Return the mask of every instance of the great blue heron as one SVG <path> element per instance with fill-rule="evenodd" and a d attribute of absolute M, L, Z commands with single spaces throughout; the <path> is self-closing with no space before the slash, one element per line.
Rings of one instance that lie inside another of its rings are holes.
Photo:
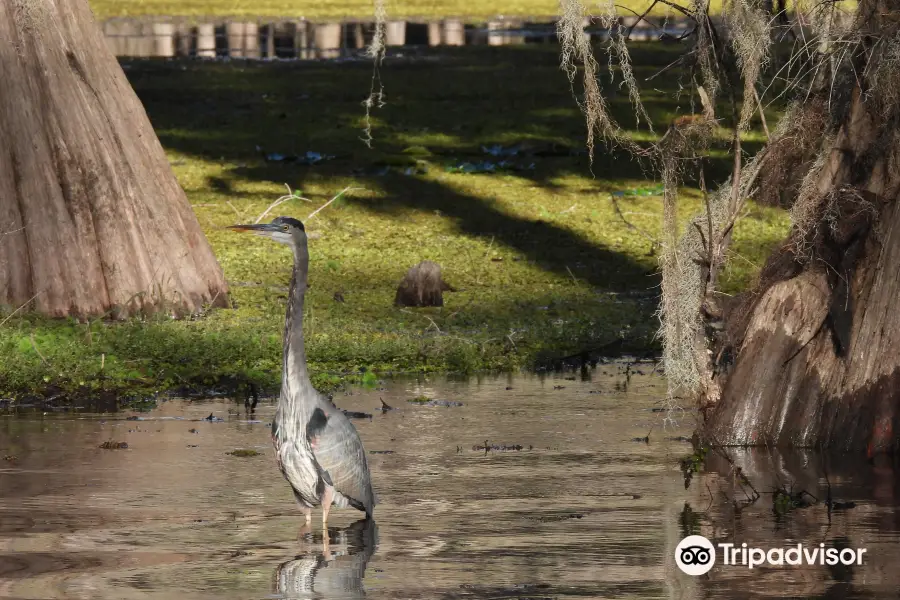
<path fill-rule="evenodd" d="M 234 225 L 231 230 L 250 231 L 291 247 L 294 260 L 284 329 L 282 386 L 275 416 L 272 423 L 272 435 L 278 466 L 289 483 L 309 525 L 313 507 L 322 505 L 323 530 L 327 531 L 327 519 L 331 505 L 341 508 L 351 506 L 365 512 L 370 519 L 377 500 L 373 491 L 363 445 L 355 428 L 347 417 L 313 387 L 307 369 L 302 322 L 309 263 L 307 236 L 302 222 L 288 217 L 278 217 L 268 224 Z"/>

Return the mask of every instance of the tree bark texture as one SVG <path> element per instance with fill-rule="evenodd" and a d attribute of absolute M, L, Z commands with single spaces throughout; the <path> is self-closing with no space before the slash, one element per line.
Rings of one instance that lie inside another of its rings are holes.
<path fill-rule="evenodd" d="M 33 300 L 33 309 L 53 317 L 108 315 L 118 317 L 161 310 L 181 316 L 209 303 L 223 307 L 228 299 L 223 273 L 173 172 L 145 112 L 111 51 L 85 0 L 0 0 L 0 305 L 19 306 Z"/>
<path fill-rule="evenodd" d="M 703 433 L 713 444 L 807 446 L 873 454 L 900 451 L 900 242 L 900 106 L 889 107 L 888 115 L 863 77 L 849 98 L 834 141 L 815 180 L 818 197 L 830 198 L 832 219 L 821 218 L 811 259 L 795 251 L 799 235 L 796 230 L 782 249 L 771 257 L 762 274 L 758 288 L 746 295 L 731 319 L 736 331 L 735 360 L 725 378 L 721 400 L 708 414 Z M 867 23 L 883 36 L 897 35 L 897 2 L 862 2 L 860 11 L 874 11 Z"/>

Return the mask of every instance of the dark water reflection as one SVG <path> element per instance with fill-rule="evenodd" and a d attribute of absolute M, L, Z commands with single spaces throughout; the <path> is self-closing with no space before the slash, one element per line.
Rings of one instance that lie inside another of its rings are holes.
<path fill-rule="evenodd" d="M 360 521 L 356 511 L 334 510 L 329 535 L 299 531 L 302 520 L 272 459 L 268 425 L 275 406 L 262 402 L 253 416 L 229 401 L 169 401 L 134 422 L 121 415 L 1 415 L 0 425 L 0 597 L 7 598 L 618 598 L 896 598 L 900 575 L 892 567 L 900 553 L 895 471 L 885 464 L 827 462 L 812 453 L 739 452 L 733 458 L 763 494 L 756 504 L 736 511 L 731 499 L 742 498 L 727 461 L 714 457 L 686 491 L 678 463 L 692 448 L 675 437 L 690 432 L 690 421 L 663 430 L 658 408 L 664 382 L 642 365 L 625 390 L 618 365 L 599 366 L 584 378 L 488 377 L 466 381 L 393 381 L 382 390 L 363 390 L 334 398 L 340 408 L 375 414 L 356 422 L 368 450 L 379 503 L 375 522 Z M 674 547 L 686 534 L 768 548 L 796 543 L 867 547 L 866 563 L 851 569 L 822 566 L 745 569 L 717 565 L 707 577 L 691 578 L 674 567 Z M 824 500 L 829 482 L 833 500 L 857 502 L 855 508 L 829 513 L 822 503 L 774 515 L 771 489 L 792 484 Z M 462 407 L 420 407 L 405 400 L 421 395 L 464 402 Z M 520 451 L 486 453 L 472 448 L 484 443 L 524 446 Z M 97 447 L 109 439 L 128 442 L 128 450 L 102 450 Z M 255 448 L 263 456 L 239 458 L 226 454 L 237 448 Z M 400 410 L 381 414 L 379 397 Z M 211 412 L 223 422 L 202 421 Z M 650 432 L 650 443 L 632 441 Z"/>
<path fill-rule="evenodd" d="M 328 533 L 320 532 L 316 539 L 322 544 L 322 551 L 309 551 L 279 565 L 275 571 L 275 592 L 285 599 L 316 597 L 331 598 L 362 598 L 366 596 L 363 581 L 368 563 L 377 548 L 377 525 L 374 520 L 362 519 L 345 528 L 329 528 Z"/>

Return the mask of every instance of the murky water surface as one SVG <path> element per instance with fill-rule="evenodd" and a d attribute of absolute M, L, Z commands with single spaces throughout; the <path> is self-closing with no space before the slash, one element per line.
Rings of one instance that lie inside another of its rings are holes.
<path fill-rule="evenodd" d="M 762 495 L 755 504 L 736 511 L 732 499 L 744 499 L 726 461 L 714 458 L 686 491 L 678 461 L 692 452 L 690 444 L 673 438 L 689 434 L 691 422 L 663 430 L 658 408 L 664 382 L 640 364 L 624 392 L 620 365 L 604 365 L 576 379 L 516 376 L 456 382 L 413 380 L 388 382 L 382 390 L 360 390 L 334 397 L 339 408 L 375 414 L 355 422 L 364 440 L 379 500 L 374 524 L 362 521 L 354 510 L 333 510 L 328 539 L 323 539 L 316 510 L 313 533 L 300 532 L 301 518 L 288 487 L 275 466 L 268 432 L 275 405 L 262 402 L 253 416 L 230 401 L 168 401 L 152 412 L 109 415 L 65 414 L 2 414 L 0 425 L 0 598 L 228 599 L 285 598 L 897 598 L 900 586 L 897 490 L 892 469 L 870 463 L 836 464 L 811 454 L 735 453 L 734 458 Z M 797 544 L 868 548 L 862 566 L 736 567 L 717 564 L 707 576 L 689 577 L 674 564 L 674 548 L 687 533 L 766 549 Z M 779 485 L 810 492 L 820 503 L 775 514 L 771 490 Z M 464 406 L 419 407 L 406 400 L 422 395 L 459 402 Z M 832 499 L 856 505 L 829 513 L 823 503 L 830 483 Z M 494 451 L 473 450 L 487 440 L 489 445 L 522 445 L 522 450 Z M 257 449 L 259 457 L 238 457 L 227 454 L 236 449 Z M 128 442 L 128 449 L 99 449 L 108 440 Z M 379 398 L 400 410 L 381 413 Z M 649 433 L 649 443 L 633 441 Z M 223 421 L 203 421 L 211 414 Z"/>

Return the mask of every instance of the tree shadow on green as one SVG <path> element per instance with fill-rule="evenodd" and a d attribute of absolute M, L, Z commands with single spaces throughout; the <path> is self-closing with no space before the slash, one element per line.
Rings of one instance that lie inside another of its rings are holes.
<path fill-rule="evenodd" d="M 208 178 L 208 187 L 240 199 L 229 180 L 286 183 L 296 188 L 324 179 L 350 179 L 381 192 L 379 199 L 353 200 L 366 209 L 403 218 L 403 211 L 436 212 L 453 220 L 460 234 L 489 238 L 515 249 L 551 272 L 583 278 L 595 286 L 611 289 L 649 286 L 647 261 L 637 263 L 629 256 L 541 215 L 542 198 L 558 192 L 567 178 L 586 178 L 580 203 L 586 206 L 610 203 L 608 193 L 655 175 L 625 154 L 597 146 L 593 165 L 589 165 L 584 148 L 585 126 L 559 62 L 558 51 L 548 46 L 446 49 L 435 55 L 386 62 L 382 68 L 387 104 L 372 113 L 374 149 L 367 149 L 361 140 L 364 110 L 360 103 L 369 88 L 372 67 L 368 62 L 334 63 L 261 63 L 133 62 L 127 72 L 166 148 L 205 159 L 225 161 L 226 171 Z M 644 102 L 659 130 L 690 108 L 690 98 L 673 98 L 684 74 L 674 69 L 648 84 Z M 635 71 L 639 78 L 649 78 L 685 49 L 656 45 L 635 46 Z M 635 123 L 634 112 L 625 93 L 605 75 L 601 76 L 613 115 L 624 125 Z M 465 164 L 479 166 L 496 165 L 498 173 L 469 175 L 469 190 L 447 176 L 448 170 Z M 513 214 L 495 200 L 505 194 L 533 208 L 531 215 Z M 708 178 L 722 180 L 732 168 L 729 159 L 710 160 Z M 310 151 L 328 157 L 313 166 L 301 165 Z M 518 148 L 519 153 L 496 157 L 484 150 Z M 503 171 L 504 160 L 515 170 Z"/>
<path fill-rule="evenodd" d="M 311 286 L 307 319 L 310 362 L 322 388 L 335 384 L 334 374 L 415 370 L 467 372 L 530 366 L 618 343 L 621 350 L 656 349 L 657 259 L 653 242 L 627 226 L 613 210 L 610 192 L 646 186 L 654 175 L 629 157 L 598 144 L 592 167 L 585 153 L 585 123 L 558 62 L 558 49 L 551 47 L 441 49 L 435 54 L 386 61 L 382 68 L 387 104 L 372 113 L 373 149 L 363 145 L 364 111 L 361 102 L 370 89 L 371 63 L 127 61 L 124 67 L 160 138 L 229 279 L 234 309 L 210 311 L 194 321 L 152 320 L 120 324 L 60 322 L 21 314 L 6 323 L 0 337 L 0 382 L 8 390 L 84 389 L 88 395 L 106 390 L 150 392 L 188 386 L 207 388 L 229 380 L 277 386 L 290 252 L 252 236 L 237 236 L 223 226 L 254 219 L 289 185 L 314 201 L 293 200 L 271 214 L 305 215 L 347 185 L 367 188 L 322 212 L 309 226 L 323 238 L 312 240 Z M 445 307 L 404 311 L 392 305 L 395 288 L 406 269 L 426 257 L 438 261 L 459 292 L 447 294 Z M 647 84 L 646 107 L 659 131 L 680 113 L 691 112 L 691 98 L 678 96 L 680 74 L 674 69 Z M 635 47 L 635 71 L 644 80 L 672 61 L 676 50 L 658 44 Z M 660 198 L 620 198 L 619 206 L 651 233 L 659 228 Z M 635 122 L 627 96 L 604 74 L 602 80 L 613 114 L 626 127 Z M 709 162 L 708 180 L 723 180 L 731 166 L 723 153 Z M 460 165 L 486 162 L 499 166 L 495 173 L 454 173 Z M 777 237 L 777 226 L 767 226 L 757 238 Z M 766 241 L 749 249 L 763 253 Z"/>

